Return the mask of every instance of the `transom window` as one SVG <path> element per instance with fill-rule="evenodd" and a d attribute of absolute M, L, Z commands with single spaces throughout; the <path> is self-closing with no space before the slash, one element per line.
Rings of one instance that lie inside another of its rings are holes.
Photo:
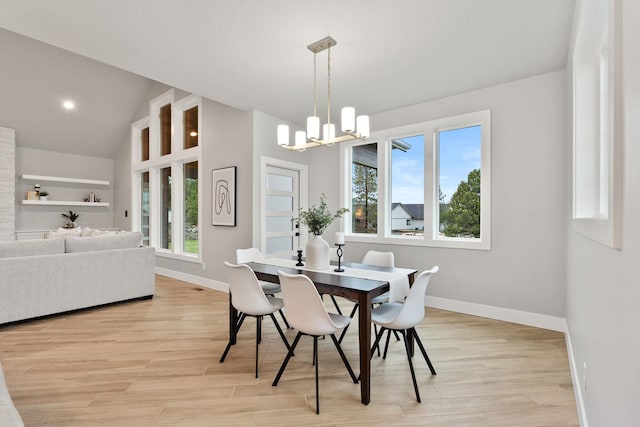
<path fill-rule="evenodd" d="M 490 249 L 490 146 L 490 110 L 375 132 L 368 141 L 342 145 L 342 155 L 347 158 L 342 164 L 351 169 L 341 175 L 350 179 L 343 181 L 346 206 L 351 206 L 350 221 L 344 221 L 350 241 L 358 241 L 482 249 Z"/>

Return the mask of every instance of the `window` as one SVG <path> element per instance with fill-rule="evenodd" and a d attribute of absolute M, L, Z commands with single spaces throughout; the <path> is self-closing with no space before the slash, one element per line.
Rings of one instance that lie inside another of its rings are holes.
<path fill-rule="evenodd" d="M 370 139 L 376 142 L 342 144 L 342 154 L 349 160 L 342 163 L 351 167 L 350 173 L 345 172 L 342 176 L 350 176 L 350 180 L 343 183 L 347 197 L 344 205 L 352 207 L 351 220 L 346 226 L 350 240 L 359 241 L 479 249 L 490 249 L 490 110 L 478 112 L 375 132 Z"/>
<path fill-rule="evenodd" d="M 199 251 L 199 235 L 198 182 L 198 160 L 184 165 L 184 181 L 183 185 L 184 191 L 184 223 L 183 250 L 184 252 L 197 254 Z"/>
<path fill-rule="evenodd" d="M 133 220 L 132 228 L 143 232 L 144 244 L 155 247 L 157 255 L 198 262 L 201 258 L 200 228 L 201 220 L 201 199 L 200 176 L 201 148 L 200 109 L 201 101 L 199 97 L 189 96 L 177 102 L 173 101 L 173 91 L 169 91 L 150 102 L 150 117 L 132 124 L 132 188 L 134 193 Z M 145 148 L 145 137 L 149 142 Z"/>
<path fill-rule="evenodd" d="M 140 174 L 141 178 L 141 187 L 140 191 L 141 195 L 140 202 L 141 207 L 140 212 L 140 230 L 143 234 L 143 245 L 149 246 L 149 232 L 150 234 L 149 225 L 149 211 L 150 213 L 149 204 L 149 172 L 147 171 Z"/>
<path fill-rule="evenodd" d="M 171 116 L 171 104 L 166 104 L 160 108 L 160 139 L 161 155 L 167 155 L 171 154 L 171 146 L 172 142 L 171 133 L 172 129 Z"/>
<path fill-rule="evenodd" d="M 608 0 L 581 3 L 572 61 L 573 75 L 573 229 L 597 241 L 614 248 L 620 248 L 621 232 L 621 164 L 622 154 L 621 83 L 620 34 L 621 12 L 619 2 Z"/>
<path fill-rule="evenodd" d="M 141 149 L 141 160 L 144 161 L 149 160 L 149 127 L 146 127 L 140 131 Z"/>
<path fill-rule="evenodd" d="M 161 179 L 160 182 L 160 193 L 161 199 L 160 218 L 160 247 L 167 249 L 171 249 L 171 192 L 171 167 L 166 167 L 161 169 L 160 174 Z"/>
<path fill-rule="evenodd" d="M 198 146 L 198 138 L 199 134 L 198 129 L 198 107 L 197 105 L 183 112 L 183 134 L 184 148 L 186 149 Z"/>
<path fill-rule="evenodd" d="M 351 207 L 351 229 L 353 233 L 373 234 L 377 234 L 377 186 L 378 188 L 377 143 L 369 144 L 357 145 L 352 148 L 352 152 Z"/>

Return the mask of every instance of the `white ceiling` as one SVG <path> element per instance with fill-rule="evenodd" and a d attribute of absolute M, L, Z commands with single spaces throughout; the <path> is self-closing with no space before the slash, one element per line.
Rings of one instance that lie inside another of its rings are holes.
<path fill-rule="evenodd" d="M 140 75 L 244 110 L 255 109 L 276 117 L 301 124 L 312 109 L 313 55 L 305 46 L 328 35 L 339 43 L 331 52 L 332 82 L 332 106 L 336 113 L 341 106 L 353 105 L 358 113 L 372 114 L 565 68 L 570 39 L 574 0 L 185 0 L 65 0 L 0 0 L 0 27 Z M 325 96 L 326 52 L 318 55 L 318 73 L 322 106 Z"/>

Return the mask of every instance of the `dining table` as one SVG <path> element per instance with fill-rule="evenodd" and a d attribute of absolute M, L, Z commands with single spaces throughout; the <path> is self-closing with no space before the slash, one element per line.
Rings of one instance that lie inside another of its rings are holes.
<path fill-rule="evenodd" d="M 373 298 L 386 292 L 399 280 L 407 280 L 412 285 L 417 270 L 413 269 L 381 267 L 355 263 L 342 263 L 344 272 L 336 272 L 333 265 L 327 270 L 310 270 L 303 266 L 296 266 L 296 260 L 276 258 L 268 258 L 258 262 L 246 263 L 254 272 L 259 280 L 275 283 L 279 283 L 278 270 L 291 274 L 304 274 L 312 280 L 320 295 L 324 294 L 343 297 L 358 302 L 358 311 L 359 357 L 361 398 L 362 404 L 369 404 L 371 397 L 371 315 Z M 234 344 L 236 338 L 233 334 L 238 318 L 238 313 L 231 303 L 231 294 L 229 300 L 229 325 L 230 341 Z"/>

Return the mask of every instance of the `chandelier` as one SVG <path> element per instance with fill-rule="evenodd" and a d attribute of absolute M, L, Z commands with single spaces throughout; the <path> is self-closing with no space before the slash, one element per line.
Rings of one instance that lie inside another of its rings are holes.
<path fill-rule="evenodd" d="M 307 126 L 306 131 L 295 131 L 294 145 L 290 145 L 289 136 L 289 126 L 282 124 L 277 126 L 277 141 L 278 145 L 291 151 L 301 151 L 312 147 L 330 145 L 340 142 L 358 139 L 365 139 L 369 137 L 369 117 L 365 115 L 355 116 L 355 109 L 351 107 L 343 107 L 341 113 L 341 130 L 343 135 L 336 137 L 335 124 L 331 122 L 331 63 L 330 56 L 331 48 L 338 43 L 332 38 L 328 36 L 307 46 L 314 55 L 314 97 L 313 116 L 307 117 Z M 322 127 L 322 139 L 320 139 L 320 119 L 317 114 L 317 89 L 316 66 L 316 57 L 318 53 L 327 50 L 328 59 L 327 64 L 328 75 L 327 82 L 327 121 Z"/>

